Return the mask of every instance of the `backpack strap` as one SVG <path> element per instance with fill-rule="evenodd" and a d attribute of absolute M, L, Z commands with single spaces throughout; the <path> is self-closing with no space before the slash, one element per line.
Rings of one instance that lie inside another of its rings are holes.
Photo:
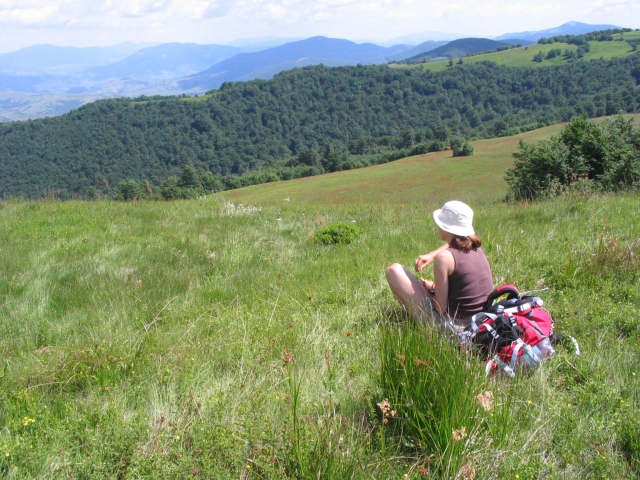
<path fill-rule="evenodd" d="M 513 351 L 509 366 L 512 371 L 515 371 L 516 365 L 517 360 L 519 351 L 525 346 L 525 343 L 520 339 L 518 339 L 514 348 Z"/>
<path fill-rule="evenodd" d="M 483 310 L 489 310 L 495 300 L 507 294 L 507 299 L 517 299 L 521 296 L 518 290 L 515 286 L 510 284 L 506 284 L 498 287 L 490 294 L 484 306 Z"/>
<path fill-rule="evenodd" d="M 503 309 L 503 312 L 514 314 L 518 314 L 525 315 L 533 309 L 533 305 L 529 302 L 526 301 L 521 303 L 517 302 L 514 306 Z"/>
<path fill-rule="evenodd" d="M 479 326 L 477 322 L 481 319 L 480 325 L 482 325 L 486 320 L 491 319 L 494 321 L 499 317 L 494 314 L 486 312 L 480 312 L 472 316 L 470 326 L 468 327 L 474 334 L 478 330 Z"/>
<path fill-rule="evenodd" d="M 488 377 L 494 367 L 494 366 L 500 369 L 504 373 L 513 379 L 515 376 L 515 372 L 513 368 L 509 365 L 502 361 L 497 354 L 493 358 L 488 361 L 485 367 L 485 377 Z"/>

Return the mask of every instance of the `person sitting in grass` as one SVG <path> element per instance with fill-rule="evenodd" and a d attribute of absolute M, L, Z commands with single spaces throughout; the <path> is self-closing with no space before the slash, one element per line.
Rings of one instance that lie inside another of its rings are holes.
<path fill-rule="evenodd" d="M 406 268 L 397 262 L 386 269 L 386 278 L 394 295 L 404 308 L 418 321 L 429 321 L 453 333 L 458 333 L 468 326 L 473 315 L 480 312 L 493 289 L 492 274 L 489 263 L 481 246 L 481 239 L 476 235 L 472 225 L 473 211 L 469 206 L 459 201 L 450 201 L 432 214 L 438 227 L 440 238 L 447 243 L 436 250 L 417 257 L 414 268 L 418 273 L 433 262 L 434 266 L 434 280 L 419 279 Z"/>

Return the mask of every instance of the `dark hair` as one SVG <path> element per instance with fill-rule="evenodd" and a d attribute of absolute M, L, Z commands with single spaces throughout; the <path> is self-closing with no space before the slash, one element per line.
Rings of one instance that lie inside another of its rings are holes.
<path fill-rule="evenodd" d="M 466 237 L 456 236 L 452 239 L 450 243 L 450 247 L 457 249 L 465 253 L 467 253 L 472 250 L 481 247 L 481 241 L 480 237 L 474 234 Z"/>

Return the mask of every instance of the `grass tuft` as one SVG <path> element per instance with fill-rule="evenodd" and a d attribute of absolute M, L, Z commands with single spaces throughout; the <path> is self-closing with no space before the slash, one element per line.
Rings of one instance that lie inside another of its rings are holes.
<path fill-rule="evenodd" d="M 314 237 L 318 243 L 325 245 L 348 245 L 354 242 L 362 232 L 362 229 L 358 226 L 353 224 L 341 222 L 341 223 L 332 224 L 318 230 L 314 233 Z"/>

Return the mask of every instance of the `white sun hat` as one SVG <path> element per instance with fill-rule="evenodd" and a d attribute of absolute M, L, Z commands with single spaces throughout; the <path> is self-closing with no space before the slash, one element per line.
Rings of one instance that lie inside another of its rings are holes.
<path fill-rule="evenodd" d="M 472 225 L 473 219 L 473 211 L 469 206 L 462 202 L 458 201 L 449 201 L 444 204 L 442 208 L 433 212 L 433 217 L 436 223 L 441 229 L 445 231 L 461 237 L 467 237 L 475 233 Z"/>

